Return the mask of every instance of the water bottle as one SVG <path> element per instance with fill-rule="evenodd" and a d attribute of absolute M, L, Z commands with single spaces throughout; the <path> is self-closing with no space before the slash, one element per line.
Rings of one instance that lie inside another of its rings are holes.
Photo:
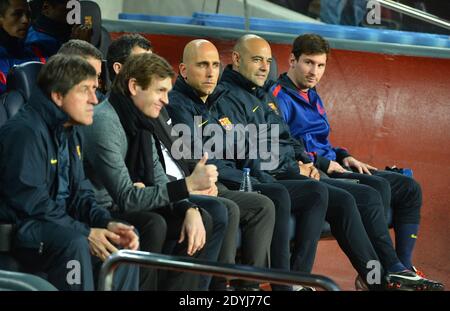
<path fill-rule="evenodd" d="M 251 192 L 253 191 L 250 176 L 250 168 L 244 168 L 243 171 L 243 175 L 242 180 L 239 191 L 247 192 Z"/>

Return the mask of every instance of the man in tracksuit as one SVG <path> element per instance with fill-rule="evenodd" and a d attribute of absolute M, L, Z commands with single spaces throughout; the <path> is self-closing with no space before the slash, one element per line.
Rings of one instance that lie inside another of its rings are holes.
<path fill-rule="evenodd" d="M 268 198 L 260 194 L 235 191 L 230 190 L 219 182 L 217 188 L 210 192 L 200 193 L 200 194 L 217 196 L 221 199 L 229 201 L 238 207 L 237 211 L 239 218 L 235 225 L 235 230 L 230 232 L 230 236 L 225 238 L 219 261 L 225 263 L 234 263 L 236 254 L 236 232 L 240 223 L 242 230 L 242 237 L 241 260 L 243 264 L 259 267 L 266 267 L 268 263 L 268 258 L 275 219 L 275 210 L 273 202 Z M 210 89 L 215 87 L 219 73 L 219 56 L 216 48 L 211 44 L 196 39 L 185 47 L 183 62 L 180 66 L 180 73 L 186 78 L 187 83 L 179 76 L 175 86 L 176 90 L 169 93 L 169 108 L 173 100 L 176 106 L 182 104 L 188 105 L 192 101 L 192 105 L 207 98 L 208 94 L 203 97 L 199 94 L 209 93 L 203 89 Z M 160 141 L 170 150 L 175 140 L 171 133 L 172 127 L 166 123 L 170 121 L 168 116 L 160 115 L 159 122 L 155 126 Z M 240 282 L 232 282 L 239 289 L 259 288 L 250 281 Z M 176 163 L 181 167 L 190 165 L 198 161 L 187 161 L 180 159 Z M 167 159 L 166 168 L 168 172 L 172 156 L 168 159 L 167 155 L 160 156 L 161 159 Z M 201 48 L 202 43 L 207 44 L 206 47 Z M 204 80 L 211 82 L 203 85 Z"/>
<path fill-rule="evenodd" d="M 323 224 L 326 210 L 327 194 L 326 188 L 314 181 L 277 183 L 270 175 L 257 171 L 252 175 L 258 178 L 252 178 L 253 188 L 271 199 L 275 205 L 275 227 L 271 247 L 271 267 L 290 271 L 289 252 L 289 225 L 291 210 L 291 203 L 295 204 L 293 211 L 297 219 L 296 241 L 292 263 L 296 271 L 310 272 L 313 264 L 317 245 Z M 192 133 L 199 128 L 207 130 L 208 125 L 216 125 L 223 135 L 227 133 L 221 128 L 224 121 L 219 120 L 216 106 L 229 91 L 216 87 L 220 62 L 217 50 L 213 44 L 205 40 L 194 40 L 186 46 L 183 57 L 183 62 L 180 66 L 180 75 L 170 95 L 170 104 L 167 108 L 172 119 L 173 124 L 177 126 L 187 126 Z M 234 159 L 228 160 L 214 159 L 210 162 L 217 166 L 219 171 L 219 180 L 234 189 L 238 187 L 243 175 L 239 162 Z M 184 145 L 190 146 L 199 142 L 207 144 L 209 136 L 201 136 L 197 142 L 197 137 L 191 136 Z M 272 284 L 272 290 L 289 290 L 290 287 Z M 226 153 L 225 146 L 216 146 L 215 154 Z M 194 116 L 200 116 L 201 120 L 194 124 Z"/>
<path fill-rule="evenodd" d="M 6 90 L 8 71 L 14 66 L 29 61 L 38 61 L 40 60 L 30 47 L 26 47 L 24 43 L 26 37 L 30 26 L 30 13 L 28 4 L 26 0 L 0 0 L 0 94 L 4 93 Z"/>
<path fill-rule="evenodd" d="M 67 7 L 68 0 L 34 0 L 35 4 L 35 8 L 40 12 L 34 12 L 37 16 L 31 26 L 26 38 L 26 45 L 34 49 L 39 51 L 39 56 L 44 60 L 56 54 L 62 45 L 64 43 L 72 39 L 77 39 L 91 42 L 92 30 L 90 26 L 81 24 L 69 25 L 67 21 L 67 17 L 70 11 Z"/>
<path fill-rule="evenodd" d="M 396 238 L 396 250 L 398 258 L 407 269 L 415 270 L 412 264 L 412 255 L 418 231 L 422 201 L 422 194 L 420 186 L 414 179 L 397 173 L 379 170 L 352 157 L 345 148 L 333 147 L 329 140 L 330 127 L 323 103 L 318 94 L 315 87 L 324 74 L 328 55 L 330 50 L 327 42 L 321 36 L 308 34 L 300 36 L 295 39 L 289 61 L 290 65 L 288 72 L 281 75 L 276 84 L 271 87 L 272 94 L 277 97 L 278 104 L 283 118 L 289 125 L 291 133 L 296 139 L 303 140 L 306 148 L 313 156 L 317 168 L 335 178 L 357 179 L 362 184 L 367 185 L 377 190 L 382 195 L 385 211 L 391 205 L 394 211 L 393 216 L 394 229 Z M 343 168 L 354 169 L 354 173 Z"/>
<path fill-rule="evenodd" d="M 269 172 L 279 180 L 301 180 L 308 178 L 301 174 L 302 170 L 311 170 L 307 176 L 319 179 L 311 164 L 307 165 L 301 162 L 311 162 L 308 158 L 302 144 L 291 137 L 289 132 L 289 128 L 279 115 L 275 99 L 260 87 L 264 85 L 267 72 L 266 60 L 271 61 L 270 45 L 263 39 L 252 34 L 241 38 L 236 45 L 233 54 L 233 68 L 227 67 L 222 76 L 222 83 L 228 88 L 234 90 L 228 96 L 229 100 L 221 101 L 218 106 L 232 122 L 247 124 L 270 124 L 270 133 L 274 125 L 278 126 L 279 130 L 280 159 L 278 167 Z M 327 219 L 337 240 L 360 275 L 364 277 L 367 262 L 373 259 L 373 249 L 388 274 L 388 284 L 400 283 L 404 287 L 433 287 L 424 279 L 418 279 L 417 283 L 411 284 L 402 281 L 401 275 L 416 277 L 415 273 L 406 269 L 400 262 L 393 248 L 384 218 L 383 207 L 380 196 L 377 191 L 368 186 L 324 178 L 323 183 L 327 186 L 330 200 L 328 206 Z M 262 135 L 262 139 L 269 136 L 272 140 L 272 135 Z M 231 107 L 236 107 L 236 111 L 229 111 Z"/>
<path fill-rule="evenodd" d="M 102 262 L 119 247 L 136 250 L 140 244 L 133 227 L 113 221 L 109 212 L 97 206 L 91 184 L 85 177 L 82 162 L 83 153 L 81 137 L 77 129 L 78 125 L 90 125 L 93 121 L 93 105 L 97 103 L 95 91 L 98 84 L 95 69 L 83 59 L 77 56 L 55 56 L 42 69 L 37 80 L 37 86 L 29 103 L 0 129 L 0 208 L 5 219 L 16 224 L 17 228 L 14 244 L 14 255 L 27 269 L 33 272 L 39 271 L 46 273 L 50 282 L 60 290 L 94 290 L 94 265 L 97 269 Z M 138 267 L 121 266 L 115 277 L 115 290 L 138 290 Z M 79 271 L 73 270 L 74 265 Z"/>

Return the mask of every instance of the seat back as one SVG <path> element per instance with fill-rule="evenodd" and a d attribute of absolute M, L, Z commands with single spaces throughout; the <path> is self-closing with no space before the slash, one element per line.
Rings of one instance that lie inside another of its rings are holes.
<path fill-rule="evenodd" d="M 277 81 L 278 77 L 278 67 L 277 62 L 274 56 L 272 56 L 272 61 L 270 65 L 270 72 L 269 72 L 267 80 Z"/>
<path fill-rule="evenodd" d="M 12 272 L 8 271 L 0 270 L 0 290 L 19 291 L 58 291 L 53 285 L 41 278 L 34 275 L 16 272 Z"/>
<path fill-rule="evenodd" d="M 90 43 L 97 47 L 100 45 L 101 39 L 101 11 L 99 6 L 96 2 L 85 0 L 80 1 L 81 15 L 81 23 L 85 25 L 90 25 L 92 28 L 92 35 Z"/>
<path fill-rule="evenodd" d="M 39 62 L 31 61 L 33 62 L 27 62 L 13 67 L 8 74 L 7 83 L 7 90 L 14 90 L 20 92 L 26 102 L 30 98 L 32 91 L 36 84 L 37 76 L 43 65 L 43 63 Z"/>
<path fill-rule="evenodd" d="M 98 47 L 98 48 L 102 53 L 105 58 L 106 58 L 107 52 L 110 45 L 112 41 L 111 37 L 107 29 L 102 26 L 101 29 L 101 36 L 100 43 Z"/>
<path fill-rule="evenodd" d="M 8 74 L 7 88 L 8 92 L 4 94 L 0 97 L 0 126 L 4 124 L 7 120 L 16 114 L 20 109 L 30 98 L 34 87 L 35 87 L 38 74 L 43 65 L 41 62 L 27 62 L 13 67 Z"/>
<path fill-rule="evenodd" d="M 3 103 L 6 98 L 7 94 L 3 94 L 0 98 L 0 128 L 7 120 L 8 119 L 6 110 L 3 104 Z"/>

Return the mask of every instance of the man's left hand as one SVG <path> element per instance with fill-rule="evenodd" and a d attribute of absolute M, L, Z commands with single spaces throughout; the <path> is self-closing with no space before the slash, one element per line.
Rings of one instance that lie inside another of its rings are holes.
<path fill-rule="evenodd" d="M 117 234 L 120 238 L 118 241 L 113 241 L 115 242 L 122 247 L 125 248 L 132 250 L 137 250 L 139 246 L 139 238 L 135 232 L 134 231 L 134 227 L 132 226 L 117 222 L 110 222 L 107 227 L 108 230 Z"/>
<path fill-rule="evenodd" d="M 352 167 L 357 169 L 357 171 L 361 174 L 365 174 L 372 175 L 370 171 L 371 170 L 378 170 L 378 169 L 370 165 L 357 160 L 354 158 L 350 156 L 345 158 L 344 158 L 342 162 L 343 162 L 344 166 L 348 167 Z"/>

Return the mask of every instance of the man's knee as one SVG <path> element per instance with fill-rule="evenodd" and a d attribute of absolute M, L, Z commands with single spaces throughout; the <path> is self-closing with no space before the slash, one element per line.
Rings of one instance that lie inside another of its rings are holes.
<path fill-rule="evenodd" d="M 259 207 L 260 211 L 260 213 L 263 217 L 267 217 L 273 219 L 275 218 L 275 207 L 273 202 L 267 197 L 263 195 L 259 195 L 255 200 L 255 204 Z"/>
<path fill-rule="evenodd" d="M 319 208 L 323 208 L 325 211 L 328 205 L 328 201 L 329 197 L 327 185 L 324 184 L 313 180 L 310 180 L 306 182 L 306 183 L 303 187 L 302 191 L 307 191 L 310 205 Z"/>
<path fill-rule="evenodd" d="M 239 223 L 240 215 L 240 207 L 234 202 L 228 199 L 222 198 L 221 197 L 223 205 L 227 208 L 228 223 L 235 222 Z"/>
<path fill-rule="evenodd" d="M 139 228 L 139 232 L 140 236 L 141 239 L 148 235 L 152 235 L 157 234 L 165 237 L 167 232 L 167 223 L 163 216 L 160 215 L 156 213 L 147 213 L 141 217 L 146 217 L 146 222 L 143 228 Z"/>
<path fill-rule="evenodd" d="M 370 182 L 370 186 L 377 190 L 380 194 L 382 196 L 386 196 L 390 197 L 391 190 L 391 186 L 389 181 L 383 177 L 377 176 L 372 175 L 371 178 Z"/>
<path fill-rule="evenodd" d="M 69 240 L 68 239 L 66 245 L 60 245 L 59 248 L 64 249 L 64 254 L 65 252 L 68 256 L 85 257 L 90 257 L 90 250 L 88 238 L 86 236 L 79 234 L 80 235 L 76 235 L 72 236 Z M 83 259 L 81 258 L 72 258 L 75 259 Z"/>
<path fill-rule="evenodd" d="M 405 186 L 409 193 L 413 194 L 416 197 L 421 200 L 422 200 L 422 190 L 420 185 L 417 181 L 412 178 L 408 177 L 407 176 L 404 180 L 404 182 Z"/>

